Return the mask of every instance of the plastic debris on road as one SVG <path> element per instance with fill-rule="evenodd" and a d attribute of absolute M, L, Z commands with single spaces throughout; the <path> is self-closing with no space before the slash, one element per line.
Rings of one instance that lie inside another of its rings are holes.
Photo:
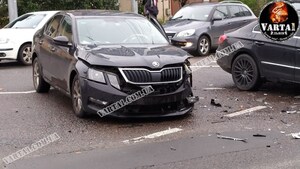
<path fill-rule="evenodd" d="M 222 107 L 223 106 L 219 103 L 216 103 L 214 99 L 211 99 L 211 105 L 218 107 Z"/>
<path fill-rule="evenodd" d="M 217 138 L 222 139 L 232 140 L 237 141 L 241 141 L 246 143 L 247 141 L 247 139 L 238 138 L 227 136 L 225 136 L 217 134 Z"/>

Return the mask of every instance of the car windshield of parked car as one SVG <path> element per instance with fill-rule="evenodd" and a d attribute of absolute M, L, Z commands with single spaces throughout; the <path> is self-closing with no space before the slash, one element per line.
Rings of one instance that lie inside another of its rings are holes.
<path fill-rule="evenodd" d="M 143 18 L 131 18 L 109 17 L 98 17 L 96 18 L 79 18 L 76 20 L 78 32 L 78 36 L 80 44 L 85 45 L 111 44 L 167 44 L 169 43 L 159 30 L 149 21 Z"/>
<path fill-rule="evenodd" d="M 25 15 L 24 15 L 18 18 L 12 22 L 8 24 L 8 25 L 4 27 L 7 28 L 14 28 L 18 29 L 23 28 L 32 28 L 32 29 L 38 26 L 38 25 L 46 15 L 44 14 L 27 14 Z"/>
<path fill-rule="evenodd" d="M 173 16 L 172 20 L 183 19 L 187 19 L 196 20 L 205 21 L 207 20 L 210 13 L 213 7 L 212 6 L 208 6 L 204 5 L 206 6 L 194 6 L 190 7 L 190 6 L 185 7 L 180 10 Z"/>

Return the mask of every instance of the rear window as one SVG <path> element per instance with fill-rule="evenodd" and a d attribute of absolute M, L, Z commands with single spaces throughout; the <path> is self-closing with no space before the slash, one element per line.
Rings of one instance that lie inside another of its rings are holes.
<path fill-rule="evenodd" d="M 229 10 L 231 14 L 232 17 L 240 17 L 245 16 L 244 12 L 243 11 L 240 7 L 241 6 L 234 5 L 236 6 L 231 5 L 233 6 L 229 6 Z"/>
<path fill-rule="evenodd" d="M 242 6 L 240 7 L 242 11 L 244 14 L 244 16 L 252 16 L 251 12 L 245 7 Z"/>

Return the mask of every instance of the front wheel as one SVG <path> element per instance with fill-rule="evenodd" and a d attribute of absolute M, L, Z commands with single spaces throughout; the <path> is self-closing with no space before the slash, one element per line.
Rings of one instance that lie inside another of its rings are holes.
<path fill-rule="evenodd" d="M 241 54 L 235 59 L 232 65 L 232 72 L 231 70 L 233 80 L 238 89 L 246 91 L 253 90 L 257 89 L 259 87 L 260 83 L 260 77 L 257 65 L 254 59 L 250 56 L 246 54 Z"/>
<path fill-rule="evenodd" d="M 200 56 L 204 56 L 208 55 L 211 49 L 211 43 L 208 37 L 206 36 L 201 36 L 198 42 L 198 53 Z"/>
<path fill-rule="evenodd" d="M 76 75 L 73 80 L 71 93 L 72 99 L 73 110 L 76 116 L 80 118 L 82 118 L 86 117 L 87 113 L 83 110 L 82 101 L 81 89 L 80 82 L 78 76 L 79 75 Z"/>
<path fill-rule="evenodd" d="M 18 54 L 18 60 L 21 64 L 26 65 L 28 65 L 32 64 L 31 48 L 31 44 L 27 43 L 29 44 L 25 44 L 21 46 Z"/>
<path fill-rule="evenodd" d="M 45 93 L 49 91 L 50 87 L 49 83 L 46 82 L 42 76 L 41 71 L 41 70 L 38 58 L 36 58 L 35 60 L 34 58 L 33 65 L 33 81 L 34 87 L 37 93 Z"/>

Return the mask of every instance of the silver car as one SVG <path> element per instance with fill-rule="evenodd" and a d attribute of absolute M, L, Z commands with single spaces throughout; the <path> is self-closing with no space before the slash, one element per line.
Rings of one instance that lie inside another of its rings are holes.
<path fill-rule="evenodd" d="M 248 6 L 238 1 L 223 1 L 219 3 L 193 3 L 185 6 L 176 13 L 164 26 L 167 35 L 170 39 L 174 38 L 184 40 L 187 42 L 183 49 L 189 52 L 196 53 L 200 55 L 208 55 L 211 49 L 216 49 L 218 45 L 218 41 L 219 37 L 227 31 L 241 27 L 257 19 L 257 18 Z"/>

